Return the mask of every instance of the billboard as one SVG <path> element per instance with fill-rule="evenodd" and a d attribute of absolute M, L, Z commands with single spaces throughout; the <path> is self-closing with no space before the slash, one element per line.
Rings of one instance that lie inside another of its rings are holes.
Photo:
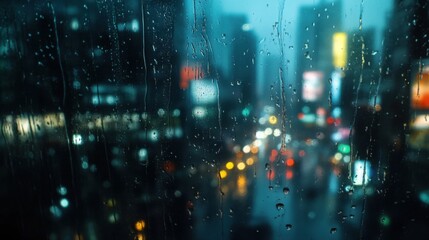
<path fill-rule="evenodd" d="M 369 180 L 370 182 L 370 177 L 372 173 L 371 169 L 371 165 L 369 161 L 370 160 L 356 160 L 354 163 L 353 170 L 354 174 L 353 175 L 353 184 L 359 186 L 368 184 Z"/>
<path fill-rule="evenodd" d="M 303 73 L 303 80 L 302 97 L 304 101 L 313 102 L 317 101 L 318 100 L 323 96 L 324 88 L 323 77 L 323 73 L 319 71 L 307 71 Z"/>
<path fill-rule="evenodd" d="M 197 64 L 198 65 L 188 66 L 184 66 L 181 68 L 180 75 L 180 81 L 179 85 L 181 89 L 186 89 L 189 87 L 190 81 L 203 78 L 205 74 L 204 73 L 201 66 Z"/>
<path fill-rule="evenodd" d="M 340 71 L 334 71 L 331 75 L 332 82 L 331 83 L 331 97 L 332 105 L 336 106 L 339 105 L 340 105 L 341 97 L 341 88 L 343 73 Z"/>
<path fill-rule="evenodd" d="M 407 140 L 408 144 L 411 149 L 420 150 L 429 150 L 429 58 L 421 61 L 417 62 L 412 73 L 412 79 L 410 95 L 411 114 L 410 119 L 410 133 Z"/>
<path fill-rule="evenodd" d="M 338 32 L 333 34 L 333 48 L 332 46 L 333 63 L 334 67 L 340 68 L 344 68 L 346 66 L 347 60 L 347 34 L 343 32 Z"/>
<path fill-rule="evenodd" d="M 429 123 L 428 114 L 420 114 L 416 116 L 415 117 L 415 118 L 411 120 L 410 127 L 410 134 L 408 140 L 408 142 L 409 146 L 415 149 L 420 149 L 429 150 Z"/>
<path fill-rule="evenodd" d="M 414 109 L 424 109 L 429 110 L 429 66 L 425 66 L 427 67 L 421 68 L 419 72 L 415 74 L 414 79 L 412 86 L 411 99 L 411 104 Z"/>
<path fill-rule="evenodd" d="M 200 80 L 195 80 L 191 81 L 190 87 L 190 91 L 192 103 L 201 105 L 210 104 L 217 102 L 218 96 L 218 90 L 217 81 L 212 79 L 198 79 Z"/>

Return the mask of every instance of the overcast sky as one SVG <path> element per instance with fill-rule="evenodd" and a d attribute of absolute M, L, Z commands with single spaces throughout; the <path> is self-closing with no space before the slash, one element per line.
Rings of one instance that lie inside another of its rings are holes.
<path fill-rule="evenodd" d="M 219 2 L 223 11 L 227 13 L 243 13 L 247 15 L 251 24 L 252 24 L 259 37 L 264 37 L 269 36 L 273 31 L 272 25 L 278 21 L 278 17 L 280 6 L 282 0 L 249 0 L 245 1 L 231 0 L 223 0 Z M 363 2 L 363 20 L 362 22 L 363 28 L 376 28 L 377 35 L 375 39 L 375 47 L 378 47 L 381 40 L 381 36 L 385 23 L 387 17 L 392 7 L 392 0 L 367 0 Z M 296 37 L 296 31 L 298 31 L 296 24 L 300 7 L 305 6 L 314 6 L 322 2 L 318 0 L 283 0 L 285 5 L 283 18 L 286 29 L 290 29 L 291 39 L 293 42 Z M 343 20 L 343 30 L 348 31 L 357 29 L 359 25 L 359 17 L 361 1 L 357 0 L 342 0 L 343 8 L 342 12 Z M 324 0 L 325 3 L 337 2 L 330 0 Z"/>
<path fill-rule="evenodd" d="M 268 52 L 273 55 L 280 54 L 278 41 L 273 41 L 276 37 L 277 33 L 273 26 L 279 19 L 280 6 L 284 1 L 283 22 L 283 28 L 288 33 L 283 36 L 284 46 L 297 46 L 296 39 L 300 29 L 297 29 L 297 21 L 300 7 L 305 6 L 315 6 L 322 2 L 332 3 L 339 1 L 331 0 L 250 0 L 245 1 L 233 0 L 214 1 L 220 4 L 214 8 L 220 11 L 226 13 L 246 14 L 258 37 L 258 48 L 264 51 L 264 55 Z M 357 30 L 359 26 L 359 17 L 362 6 L 362 28 L 375 28 L 374 45 L 375 49 L 381 51 L 381 45 L 387 18 L 392 9 L 392 0 L 364 0 L 361 7 L 362 0 L 342 0 L 342 31 L 349 32 L 353 30 Z M 294 58 L 296 55 L 297 47 L 292 48 L 284 47 L 283 49 L 286 60 L 291 60 L 287 68 L 288 75 L 292 78 L 296 65 Z"/>

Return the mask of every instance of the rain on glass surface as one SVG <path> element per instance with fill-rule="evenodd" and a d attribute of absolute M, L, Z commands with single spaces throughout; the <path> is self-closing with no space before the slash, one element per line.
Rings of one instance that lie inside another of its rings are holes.
<path fill-rule="evenodd" d="M 0 95 L 1 211 L 0 226 L 2 239 L 340 239 L 424 239 L 429 233 L 429 121 L 429 4 L 423 0 L 342 1 L 338 0 L 219 1 L 129 0 L 36 0 L 32 1 L 0 1 Z"/>

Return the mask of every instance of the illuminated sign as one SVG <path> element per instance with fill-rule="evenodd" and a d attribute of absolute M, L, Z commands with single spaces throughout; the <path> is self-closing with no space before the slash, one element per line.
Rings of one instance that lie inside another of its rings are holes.
<path fill-rule="evenodd" d="M 411 112 L 413 112 L 413 115 L 410 119 L 410 133 L 407 139 L 408 145 L 412 149 L 420 149 L 429 150 L 429 82 L 429 59 L 419 61 L 416 65 L 417 65 L 412 74 L 412 82 L 410 95 L 411 103 Z"/>
<path fill-rule="evenodd" d="M 183 89 L 187 89 L 189 86 L 189 82 L 192 80 L 200 79 L 204 77 L 204 73 L 201 68 L 200 66 L 185 66 L 181 68 L 180 77 L 180 88 Z"/>
<path fill-rule="evenodd" d="M 350 145 L 346 144 L 339 144 L 337 148 L 340 153 L 342 153 L 346 154 L 350 153 L 351 149 Z"/>
<path fill-rule="evenodd" d="M 322 96 L 324 91 L 323 77 L 323 73 L 319 71 L 308 71 L 303 73 L 303 83 L 302 96 L 303 100 L 307 101 L 312 102 L 319 100 Z"/>
<path fill-rule="evenodd" d="M 371 173 L 371 165 L 369 161 L 367 160 L 356 160 L 354 163 L 354 167 L 353 184 L 358 186 L 362 185 L 366 185 L 369 181 L 370 179 L 369 177 Z"/>
<path fill-rule="evenodd" d="M 338 105 L 340 104 L 341 96 L 341 87 L 342 73 L 338 71 L 334 71 L 331 76 L 332 81 L 331 84 L 331 101 L 332 105 Z"/>
<path fill-rule="evenodd" d="M 429 67 L 427 67 L 420 72 L 416 74 L 413 82 L 411 96 L 411 103 L 413 108 L 420 109 L 428 109 L 429 111 Z"/>
<path fill-rule="evenodd" d="M 429 149 L 429 116 L 426 114 L 420 114 L 415 117 L 415 118 L 411 120 L 410 129 L 410 134 L 408 140 L 409 146 L 416 149 Z"/>
<path fill-rule="evenodd" d="M 333 63 L 334 67 L 342 68 L 346 66 L 347 60 L 347 34 L 343 32 L 338 32 L 333 34 L 333 45 L 332 49 L 333 59 Z"/>
<path fill-rule="evenodd" d="M 199 79 L 201 80 L 197 80 L 191 81 L 190 89 L 191 99 L 192 97 L 192 102 L 196 104 L 208 104 L 213 103 L 217 101 L 218 94 L 218 90 L 216 81 L 215 80 L 203 79 Z"/>

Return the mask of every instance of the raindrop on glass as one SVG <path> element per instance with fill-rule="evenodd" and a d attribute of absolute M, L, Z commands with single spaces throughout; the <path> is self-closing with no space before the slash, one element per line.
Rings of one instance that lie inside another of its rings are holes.
<path fill-rule="evenodd" d="M 282 203 L 277 203 L 276 205 L 276 209 L 279 210 L 285 209 L 284 208 L 284 204 Z"/>
<path fill-rule="evenodd" d="M 284 187 L 283 189 L 283 193 L 286 195 L 289 193 L 290 189 L 288 187 Z"/>
<path fill-rule="evenodd" d="M 270 168 L 270 167 L 269 163 L 266 163 L 265 166 L 265 170 L 269 170 Z"/>
<path fill-rule="evenodd" d="M 286 229 L 287 231 L 288 229 L 288 231 L 292 229 L 292 224 L 287 224 L 285 225 Z"/>
<path fill-rule="evenodd" d="M 331 234 L 333 234 L 338 230 L 335 228 L 331 228 L 330 231 Z"/>

